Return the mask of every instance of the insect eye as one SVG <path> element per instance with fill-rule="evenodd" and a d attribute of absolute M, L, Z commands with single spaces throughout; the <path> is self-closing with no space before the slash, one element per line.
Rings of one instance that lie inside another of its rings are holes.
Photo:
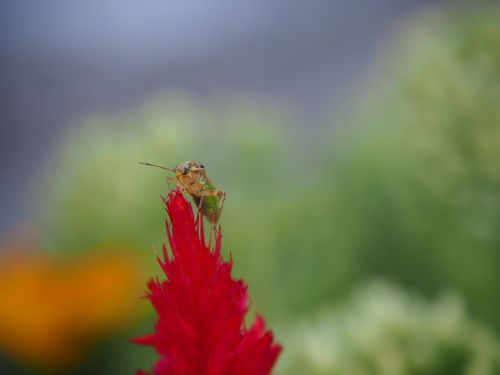
<path fill-rule="evenodd" d="M 205 168 L 203 164 L 200 164 L 200 168 L 204 168 L 203 169 Z"/>
<path fill-rule="evenodd" d="M 189 166 L 185 165 L 183 169 L 183 175 L 186 175 L 189 171 Z"/>

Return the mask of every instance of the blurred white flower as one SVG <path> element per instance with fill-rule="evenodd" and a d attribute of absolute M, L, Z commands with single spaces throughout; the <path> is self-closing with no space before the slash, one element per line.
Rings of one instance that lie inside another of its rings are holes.
<path fill-rule="evenodd" d="M 463 302 L 457 294 L 448 293 L 433 302 L 428 302 L 419 296 L 407 294 L 402 290 L 385 282 L 376 281 L 354 293 L 346 305 L 335 308 L 325 308 L 314 316 L 297 324 L 291 324 L 284 332 L 285 351 L 277 369 L 277 374 L 364 374 L 405 375 L 447 374 L 488 375 L 500 370 L 500 342 L 485 328 L 469 319 Z"/>

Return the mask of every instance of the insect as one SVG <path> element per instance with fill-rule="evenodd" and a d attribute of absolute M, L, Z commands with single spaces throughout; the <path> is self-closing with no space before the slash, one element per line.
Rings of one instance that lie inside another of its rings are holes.
<path fill-rule="evenodd" d="M 193 161 L 187 161 L 179 164 L 173 168 L 168 168 L 158 165 L 143 162 L 139 162 L 139 164 L 161 168 L 175 173 L 175 177 L 168 177 L 167 181 L 174 181 L 178 187 L 190 195 L 207 221 L 214 225 L 218 222 L 223 206 L 226 197 L 226 193 L 218 189 L 213 181 L 208 175 L 203 164 Z"/>

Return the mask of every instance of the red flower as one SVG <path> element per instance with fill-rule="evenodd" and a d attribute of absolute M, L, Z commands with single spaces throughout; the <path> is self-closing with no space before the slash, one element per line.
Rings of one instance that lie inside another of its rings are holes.
<path fill-rule="evenodd" d="M 159 315 L 155 334 L 135 339 L 136 343 L 154 346 L 161 357 L 153 367 L 152 375 L 262 375 L 269 374 L 281 350 L 280 346 L 273 342 L 272 332 L 266 329 L 264 320 L 259 316 L 248 331 L 244 325 L 244 317 L 247 313 L 249 304 L 246 286 L 242 280 L 235 280 L 231 277 L 232 259 L 227 263 L 221 257 L 221 236 L 219 231 L 215 236 L 215 245 L 212 251 L 205 243 L 202 217 L 196 223 L 191 206 L 179 191 L 173 191 L 164 199 L 172 228 L 166 225 L 168 238 L 172 252 L 170 257 L 163 245 L 163 260 L 158 260 L 167 277 L 166 281 L 153 280 L 149 282 L 149 292 L 148 297 Z"/>

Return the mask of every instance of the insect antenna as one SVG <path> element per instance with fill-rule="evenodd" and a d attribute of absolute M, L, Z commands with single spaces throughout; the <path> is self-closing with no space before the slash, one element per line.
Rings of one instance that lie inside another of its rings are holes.
<path fill-rule="evenodd" d="M 143 165 L 155 167 L 170 171 L 175 172 L 175 170 L 173 169 L 162 166 L 149 163 L 145 162 L 138 162 L 138 164 L 142 164 Z"/>

